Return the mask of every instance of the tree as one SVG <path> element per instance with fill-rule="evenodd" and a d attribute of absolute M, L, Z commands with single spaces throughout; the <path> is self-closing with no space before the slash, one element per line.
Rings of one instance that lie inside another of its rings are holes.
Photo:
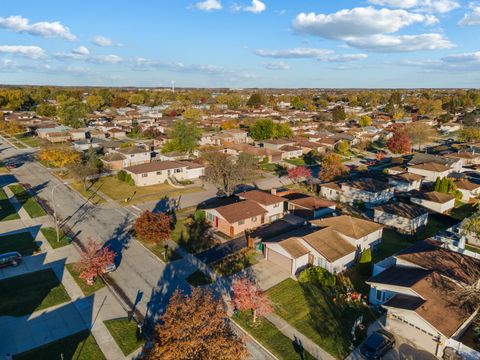
<path fill-rule="evenodd" d="M 128 99 L 130 103 L 136 105 L 140 105 L 144 103 L 145 99 L 143 95 L 141 94 L 133 94 L 131 95 L 130 95 L 129 99 Z"/>
<path fill-rule="evenodd" d="M 412 144 L 420 146 L 419 147 L 420 150 L 423 145 L 432 141 L 437 137 L 437 131 L 431 126 L 427 124 L 419 122 L 415 122 L 417 123 L 410 124 L 406 129 L 407 132 Z"/>
<path fill-rule="evenodd" d="M 192 153 L 197 146 L 199 140 L 201 136 L 201 132 L 197 125 L 194 122 L 185 120 L 176 120 L 173 125 L 170 135 L 171 139 L 162 150 L 164 152 L 175 151 L 179 151 L 187 153 Z"/>
<path fill-rule="evenodd" d="M 339 153 L 343 155 L 347 154 L 350 148 L 348 141 L 344 140 L 342 140 L 336 145 L 336 149 Z"/>
<path fill-rule="evenodd" d="M 359 126 L 362 127 L 371 126 L 373 122 L 371 117 L 367 115 L 363 115 L 359 120 Z"/>
<path fill-rule="evenodd" d="M 325 182 L 332 181 L 348 173 L 348 168 L 342 164 L 341 156 L 335 153 L 331 153 L 326 155 L 322 161 L 322 165 L 321 170 L 319 174 L 320 179 Z"/>
<path fill-rule="evenodd" d="M 200 120 L 202 115 L 202 111 L 198 109 L 193 108 L 189 108 L 185 110 L 182 115 L 184 119 L 198 121 Z"/>
<path fill-rule="evenodd" d="M 128 100 L 123 97 L 118 95 L 119 96 L 115 96 L 113 100 L 111 105 L 115 108 L 122 108 L 128 106 Z"/>
<path fill-rule="evenodd" d="M 310 178 L 312 175 L 311 171 L 307 168 L 303 166 L 297 166 L 297 167 L 289 169 L 288 172 L 288 178 L 295 182 L 303 178 Z"/>
<path fill-rule="evenodd" d="M 75 128 L 80 128 L 85 126 L 85 117 L 87 112 L 87 108 L 86 104 L 74 99 L 69 99 L 62 103 L 61 103 L 57 109 L 57 114 L 63 124 Z"/>
<path fill-rule="evenodd" d="M 340 122 L 345 121 L 346 117 L 346 114 L 343 106 L 337 106 L 333 109 L 332 114 L 332 118 L 334 122 Z"/>
<path fill-rule="evenodd" d="M 86 102 L 90 110 L 93 111 L 99 110 L 104 104 L 104 100 L 102 96 L 96 95 L 90 95 L 86 97 Z"/>
<path fill-rule="evenodd" d="M 296 96 L 292 98 L 291 103 L 291 107 L 294 109 L 298 110 L 302 110 L 306 108 L 306 102 L 301 99 L 300 97 Z"/>
<path fill-rule="evenodd" d="M 474 128 L 468 127 L 470 128 L 465 128 L 460 131 L 459 136 L 459 140 L 463 142 L 473 142 L 480 141 L 480 129 Z"/>
<path fill-rule="evenodd" d="M 275 136 L 276 127 L 272 120 L 268 119 L 262 119 L 256 121 L 250 128 L 250 134 L 253 139 L 257 141 L 271 139 Z"/>
<path fill-rule="evenodd" d="M 90 148 L 88 151 L 80 161 L 70 164 L 69 169 L 74 177 L 83 183 L 84 189 L 85 191 L 87 188 L 87 181 L 92 178 L 101 173 L 103 167 L 103 163 L 99 158 L 94 148 Z"/>
<path fill-rule="evenodd" d="M 36 113 L 41 116 L 48 117 L 54 117 L 56 114 L 56 107 L 52 105 L 45 102 L 42 102 L 42 103 L 38 105 L 36 109 Z"/>
<path fill-rule="evenodd" d="M 255 323 L 258 316 L 263 316 L 272 312 L 273 310 L 270 300 L 262 290 L 258 286 L 258 285 L 247 277 L 242 277 L 234 280 L 232 287 L 233 293 L 232 300 L 235 308 L 241 311 L 252 311 L 253 319 L 253 323 Z"/>
<path fill-rule="evenodd" d="M 93 285 L 97 277 L 103 274 L 107 266 L 113 263 L 116 255 L 115 252 L 106 247 L 102 248 L 100 244 L 91 238 L 88 238 L 85 247 L 82 249 L 80 261 L 75 265 L 80 274 L 80 278 L 84 279 L 88 285 Z"/>
<path fill-rule="evenodd" d="M 258 108 L 266 103 L 263 97 L 260 93 L 253 93 L 248 100 L 246 105 L 249 107 L 256 108 Z"/>
<path fill-rule="evenodd" d="M 244 183 L 253 178 L 257 172 L 258 168 L 258 164 L 256 158 L 251 155 L 244 153 L 240 153 L 236 162 L 229 155 L 215 152 L 205 154 L 204 158 L 208 164 L 206 170 L 206 176 L 209 181 L 214 184 L 228 196 L 232 195 L 237 185 Z"/>
<path fill-rule="evenodd" d="M 387 146 L 390 151 L 395 154 L 403 154 L 411 152 L 411 143 L 407 131 L 403 129 L 396 129 L 391 137 L 387 143 Z"/>
<path fill-rule="evenodd" d="M 135 229 L 136 233 L 143 239 L 148 242 L 155 244 L 160 244 L 169 238 L 172 230 L 171 226 L 172 222 L 172 217 L 164 213 L 157 213 L 147 210 L 146 210 L 136 219 L 135 224 Z"/>
<path fill-rule="evenodd" d="M 62 167 L 79 162 L 81 157 L 79 153 L 73 150 L 68 148 L 63 148 L 54 147 L 50 148 L 46 148 L 40 151 L 38 155 L 39 160 L 43 161 L 54 167 Z"/>
<path fill-rule="evenodd" d="M 152 346 L 145 349 L 144 360 L 188 360 L 192 359 L 199 360 L 219 359 L 228 360 L 242 360 L 247 358 L 248 354 L 244 342 L 230 326 L 224 303 L 219 298 L 215 298 L 209 290 L 195 288 L 190 296 L 183 295 L 180 291 L 176 290 L 169 302 L 167 309 L 161 318 L 160 324 L 156 326 L 152 341 Z"/>
<path fill-rule="evenodd" d="M 285 123 L 279 123 L 281 124 L 276 124 L 273 136 L 273 138 L 290 138 L 293 136 L 293 132 L 289 124 Z"/>

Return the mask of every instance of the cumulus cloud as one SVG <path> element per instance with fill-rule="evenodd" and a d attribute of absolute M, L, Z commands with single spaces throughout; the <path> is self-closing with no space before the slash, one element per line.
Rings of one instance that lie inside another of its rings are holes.
<path fill-rule="evenodd" d="M 81 55 L 89 55 L 90 53 L 89 49 L 84 46 L 80 46 L 72 50 L 73 55 L 74 54 Z"/>
<path fill-rule="evenodd" d="M 250 5 L 244 6 L 236 4 L 235 3 L 232 7 L 233 11 L 242 11 L 249 12 L 255 14 L 261 13 L 262 12 L 266 10 L 266 4 L 259 0 L 252 0 Z"/>
<path fill-rule="evenodd" d="M 411 9 L 416 11 L 434 13 L 447 13 L 451 11 L 460 7 L 460 5 L 458 2 L 451 0 L 369 0 L 369 3 L 377 5 L 390 7 L 394 8 L 405 9 Z"/>
<path fill-rule="evenodd" d="M 99 35 L 93 36 L 92 43 L 98 46 L 105 47 L 114 45 L 114 42 L 110 39 L 106 37 Z"/>
<path fill-rule="evenodd" d="M 207 0 L 199 2 L 198 1 L 195 5 L 195 6 L 197 9 L 205 11 L 220 10 L 222 9 L 222 5 L 220 1 L 218 0 Z"/>
<path fill-rule="evenodd" d="M 379 52 L 408 52 L 428 50 L 448 49 L 456 46 L 440 34 L 433 33 L 431 34 L 409 35 L 401 35 L 397 36 L 393 35 L 385 35 L 381 34 L 360 38 L 353 38 L 345 41 L 349 45 L 361 49 Z"/>
<path fill-rule="evenodd" d="M 327 49 L 309 48 L 291 48 L 293 49 L 274 50 L 270 50 L 260 49 L 255 51 L 256 54 L 262 57 L 276 58 L 281 59 L 291 59 L 312 58 L 324 62 L 346 62 L 360 60 L 368 58 L 367 54 L 337 54 L 332 50 Z"/>
<path fill-rule="evenodd" d="M 319 36 L 330 39 L 346 39 L 386 33 L 393 33 L 398 31 L 407 26 L 419 23 L 427 25 L 432 25 L 438 22 L 436 16 L 413 13 L 403 10 L 377 9 L 370 7 L 358 7 L 351 9 L 346 9 L 330 14 L 302 13 L 298 14 L 293 23 L 294 28 L 299 32 Z"/>
<path fill-rule="evenodd" d="M 289 69 L 289 65 L 284 62 L 280 61 L 275 61 L 277 62 L 262 62 L 261 65 L 265 68 L 269 70 L 287 70 Z"/>
<path fill-rule="evenodd" d="M 463 18 L 459 21 L 459 25 L 463 26 L 467 26 L 480 25 L 480 6 L 471 6 L 471 10 L 470 12 L 465 14 Z"/>
<path fill-rule="evenodd" d="M 0 18 L 0 28 L 4 28 L 11 31 L 18 33 L 27 33 L 31 35 L 43 37 L 59 37 L 71 41 L 73 41 L 77 38 L 70 32 L 69 28 L 63 25 L 59 21 L 53 22 L 39 22 L 30 24 L 30 20 L 21 16 L 17 15 L 18 16 L 12 16 L 5 18 Z"/>
<path fill-rule="evenodd" d="M 98 64 L 117 64 L 123 62 L 124 60 L 123 58 L 117 55 L 112 54 L 106 55 L 101 55 L 91 54 L 88 48 L 84 46 L 79 46 L 71 51 L 70 53 L 56 53 L 52 56 L 58 60 L 65 61 L 78 60 Z"/>
<path fill-rule="evenodd" d="M 32 59 L 38 59 L 46 57 L 46 55 L 43 49 L 37 46 L 10 45 L 0 45 L 0 54 L 10 54 L 17 55 Z"/>

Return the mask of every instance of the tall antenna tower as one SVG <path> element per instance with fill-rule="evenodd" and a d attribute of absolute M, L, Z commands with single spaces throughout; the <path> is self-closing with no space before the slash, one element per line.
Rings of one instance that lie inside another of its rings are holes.
<path fill-rule="evenodd" d="M 175 92 L 175 81 L 171 81 L 172 87 L 172 92 Z"/>

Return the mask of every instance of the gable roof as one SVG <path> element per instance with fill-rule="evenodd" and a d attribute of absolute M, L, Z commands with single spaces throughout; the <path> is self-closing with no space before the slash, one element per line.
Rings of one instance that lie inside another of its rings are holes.
<path fill-rule="evenodd" d="M 371 178 L 365 178 L 357 180 L 352 180 L 341 183 L 341 186 L 345 185 L 356 189 L 365 191 L 370 192 L 380 192 L 385 190 L 391 188 L 391 185 L 386 182 Z"/>
<path fill-rule="evenodd" d="M 422 163 L 409 166 L 409 169 L 416 169 L 428 171 L 437 172 L 443 172 L 447 171 L 451 169 L 450 167 L 442 164 L 431 162 L 429 163 Z"/>
<path fill-rule="evenodd" d="M 173 161 L 155 161 L 153 162 L 126 167 L 124 170 L 132 173 L 137 174 L 153 172 L 165 170 L 172 169 L 187 167 L 187 165 L 179 162 Z"/>
<path fill-rule="evenodd" d="M 333 262 L 356 251 L 356 247 L 354 246 L 344 238 L 333 228 L 328 227 L 304 236 L 303 237 L 304 241 L 307 243 L 330 262 Z"/>
<path fill-rule="evenodd" d="M 383 228 L 383 226 L 374 222 L 345 215 L 341 215 L 343 216 L 339 216 L 316 220 L 312 220 L 311 223 L 320 227 L 329 227 L 344 235 L 357 240 L 374 232 Z"/>
<path fill-rule="evenodd" d="M 326 208 L 333 206 L 336 206 L 336 203 L 331 201 L 325 200 L 315 197 L 305 195 L 307 196 L 290 199 L 287 198 L 288 202 L 297 206 L 310 210 L 316 210 Z"/>
<path fill-rule="evenodd" d="M 480 187 L 480 184 L 477 184 L 465 179 L 461 179 L 457 181 L 456 180 L 455 184 L 458 189 L 462 189 L 471 191 L 476 189 Z"/>
<path fill-rule="evenodd" d="M 458 162 L 459 159 L 455 158 L 450 158 L 437 155 L 421 153 L 415 153 L 413 157 L 409 162 L 409 163 L 413 165 L 425 163 L 435 163 L 445 165 L 450 167 L 452 165 L 457 162 Z"/>
<path fill-rule="evenodd" d="M 273 195 L 271 193 L 259 190 L 252 190 L 241 193 L 239 193 L 236 195 L 240 198 L 242 198 L 254 201 L 260 204 L 267 206 L 272 205 L 278 203 L 282 203 L 286 200 L 285 199 L 279 196 Z"/>
<path fill-rule="evenodd" d="M 237 222 L 243 220 L 256 216 L 260 216 L 268 212 L 255 202 L 250 200 L 243 200 L 234 203 L 218 207 L 214 209 L 227 221 L 232 224 Z"/>
<path fill-rule="evenodd" d="M 374 210 L 379 210 L 389 214 L 393 214 L 401 217 L 409 219 L 413 219 L 428 213 L 426 209 L 420 206 L 415 204 L 399 203 L 389 203 L 387 204 L 381 205 L 374 208 Z"/>
<path fill-rule="evenodd" d="M 307 254 L 310 252 L 305 246 L 301 244 L 299 239 L 297 238 L 292 237 L 279 242 L 278 241 L 278 245 L 279 245 L 286 251 L 295 259 Z"/>
<path fill-rule="evenodd" d="M 430 201 L 437 203 L 443 204 L 448 202 L 455 198 L 454 196 L 434 191 L 430 192 L 414 192 L 411 197 L 414 198 L 422 199 Z"/>

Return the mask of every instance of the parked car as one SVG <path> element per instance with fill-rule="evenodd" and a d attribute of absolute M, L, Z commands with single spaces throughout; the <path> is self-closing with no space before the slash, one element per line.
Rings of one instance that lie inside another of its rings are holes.
<path fill-rule="evenodd" d="M 0 255 L 0 269 L 1 267 L 12 266 L 17 266 L 22 260 L 22 255 L 17 252 L 9 252 Z"/>
<path fill-rule="evenodd" d="M 15 164 L 8 164 L 7 163 L 6 168 L 10 170 L 10 169 L 14 169 L 18 166 Z"/>
<path fill-rule="evenodd" d="M 374 332 L 361 344 L 360 350 L 361 354 L 367 359 L 372 360 L 379 360 L 389 351 L 393 348 L 395 344 L 395 340 L 394 335 L 382 329 Z"/>
<path fill-rule="evenodd" d="M 111 263 L 107 265 L 106 265 L 103 271 L 103 273 L 108 273 L 112 272 L 116 270 L 116 266 L 115 263 Z"/>

